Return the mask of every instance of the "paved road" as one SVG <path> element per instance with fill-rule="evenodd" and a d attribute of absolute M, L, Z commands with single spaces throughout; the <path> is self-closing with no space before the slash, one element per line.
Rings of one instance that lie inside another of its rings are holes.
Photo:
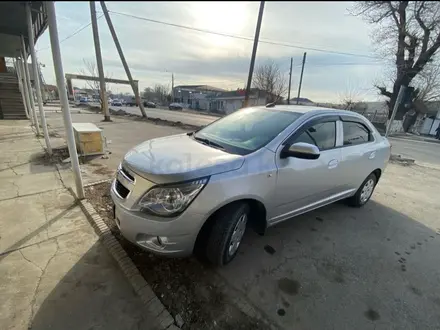
<path fill-rule="evenodd" d="M 440 166 L 440 144 L 436 143 L 395 138 L 390 138 L 392 145 L 392 154 L 399 154 L 405 157 L 414 159 L 419 162 L 435 164 Z"/>

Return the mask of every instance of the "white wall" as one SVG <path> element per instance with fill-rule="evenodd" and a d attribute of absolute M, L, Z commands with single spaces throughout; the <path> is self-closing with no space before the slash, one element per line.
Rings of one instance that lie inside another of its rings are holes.
<path fill-rule="evenodd" d="M 436 134 L 436 130 L 438 126 L 440 123 L 440 119 L 435 119 L 433 124 L 429 133 L 430 135 L 434 135 Z"/>
<path fill-rule="evenodd" d="M 420 132 L 420 134 L 429 134 L 431 129 L 431 127 L 433 123 L 433 119 L 427 118 L 425 118 L 421 129 Z"/>

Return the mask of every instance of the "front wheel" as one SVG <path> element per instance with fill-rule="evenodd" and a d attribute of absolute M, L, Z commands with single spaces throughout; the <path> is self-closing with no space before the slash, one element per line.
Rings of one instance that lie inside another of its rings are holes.
<path fill-rule="evenodd" d="M 215 215 L 214 224 L 207 241 L 206 250 L 206 257 L 212 264 L 220 266 L 227 264 L 233 260 L 237 253 L 246 229 L 250 211 L 249 205 L 243 202 L 244 203 L 236 203 L 226 206 Z"/>
<path fill-rule="evenodd" d="M 377 178 L 375 174 L 371 173 L 364 181 L 358 190 L 355 195 L 348 199 L 349 206 L 360 207 L 364 205 L 368 202 L 372 195 L 377 182 Z"/>

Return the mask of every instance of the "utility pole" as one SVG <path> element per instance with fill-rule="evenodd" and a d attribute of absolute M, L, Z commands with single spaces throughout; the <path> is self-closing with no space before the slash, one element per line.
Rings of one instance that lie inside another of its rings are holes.
<path fill-rule="evenodd" d="M 403 99 L 407 89 L 407 87 L 403 85 L 401 85 L 395 102 L 392 114 L 388 122 L 386 129 L 385 137 L 388 137 L 389 134 L 396 114 L 399 107 L 402 102 Z"/>
<path fill-rule="evenodd" d="M 98 71 L 100 87 L 101 104 L 104 115 L 104 121 L 107 122 L 111 121 L 110 116 L 108 105 L 108 101 L 107 97 L 105 81 L 100 44 L 98 29 L 95 2 L 90 0 L 90 6 L 92 27 L 93 33 L 95 52 Z"/>
<path fill-rule="evenodd" d="M 174 100 L 174 75 L 172 72 L 172 91 L 171 89 L 172 95 L 172 99 L 171 101 L 173 104 Z"/>
<path fill-rule="evenodd" d="M 264 8 L 265 1 L 261 1 L 260 4 L 259 12 L 257 21 L 256 32 L 255 34 L 253 47 L 250 65 L 247 84 L 246 88 L 244 104 L 244 108 L 248 106 L 250 90 L 251 88 L 252 79 L 254 67 L 256 55 L 260 32 Z"/>
<path fill-rule="evenodd" d="M 302 66 L 300 78 L 298 90 L 297 100 L 296 104 L 298 105 L 299 104 L 299 100 L 301 91 L 303 76 L 305 63 L 306 61 L 306 56 L 307 52 L 304 52 L 302 64 Z"/>
<path fill-rule="evenodd" d="M 291 56 L 290 67 L 289 80 L 288 91 L 288 95 L 287 104 L 290 105 L 290 97 L 291 87 L 292 71 L 293 62 L 293 58 Z"/>
<path fill-rule="evenodd" d="M 104 1 L 100 1 L 101 6 L 109 28 L 116 47 L 128 78 L 132 87 L 134 93 L 141 112 L 143 117 L 147 117 L 144 107 L 139 95 L 139 90 L 134 82 L 127 63 L 125 58 L 120 44 L 118 39 L 113 25 L 106 6 Z"/>

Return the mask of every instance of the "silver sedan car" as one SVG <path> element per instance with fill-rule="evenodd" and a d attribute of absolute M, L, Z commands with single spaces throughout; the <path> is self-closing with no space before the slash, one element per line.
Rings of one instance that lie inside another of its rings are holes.
<path fill-rule="evenodd" d="M 221 265 L 229 263 L 236 255 L 246 229 L 251 228 L 262 234 L 269 227 L 298 215 L 343 199 L 352 206 L 359 207 L 367 203 L 386 166 L 390 156 L 390 144 L 365 117 L 353 112 L 315 107 L 278 105 L 273 106 L 245 108 L 220 119 L 197 131 L 149 140 L 135 147 L 126 154 L 119 167 L 111 189 L 111 195 L 115 205 L 115 220 L 123 236 L 133 243 L 151 252 L 168 256 L 187 256 L 195 252 L 202 253 L 212 264 Z"/>

